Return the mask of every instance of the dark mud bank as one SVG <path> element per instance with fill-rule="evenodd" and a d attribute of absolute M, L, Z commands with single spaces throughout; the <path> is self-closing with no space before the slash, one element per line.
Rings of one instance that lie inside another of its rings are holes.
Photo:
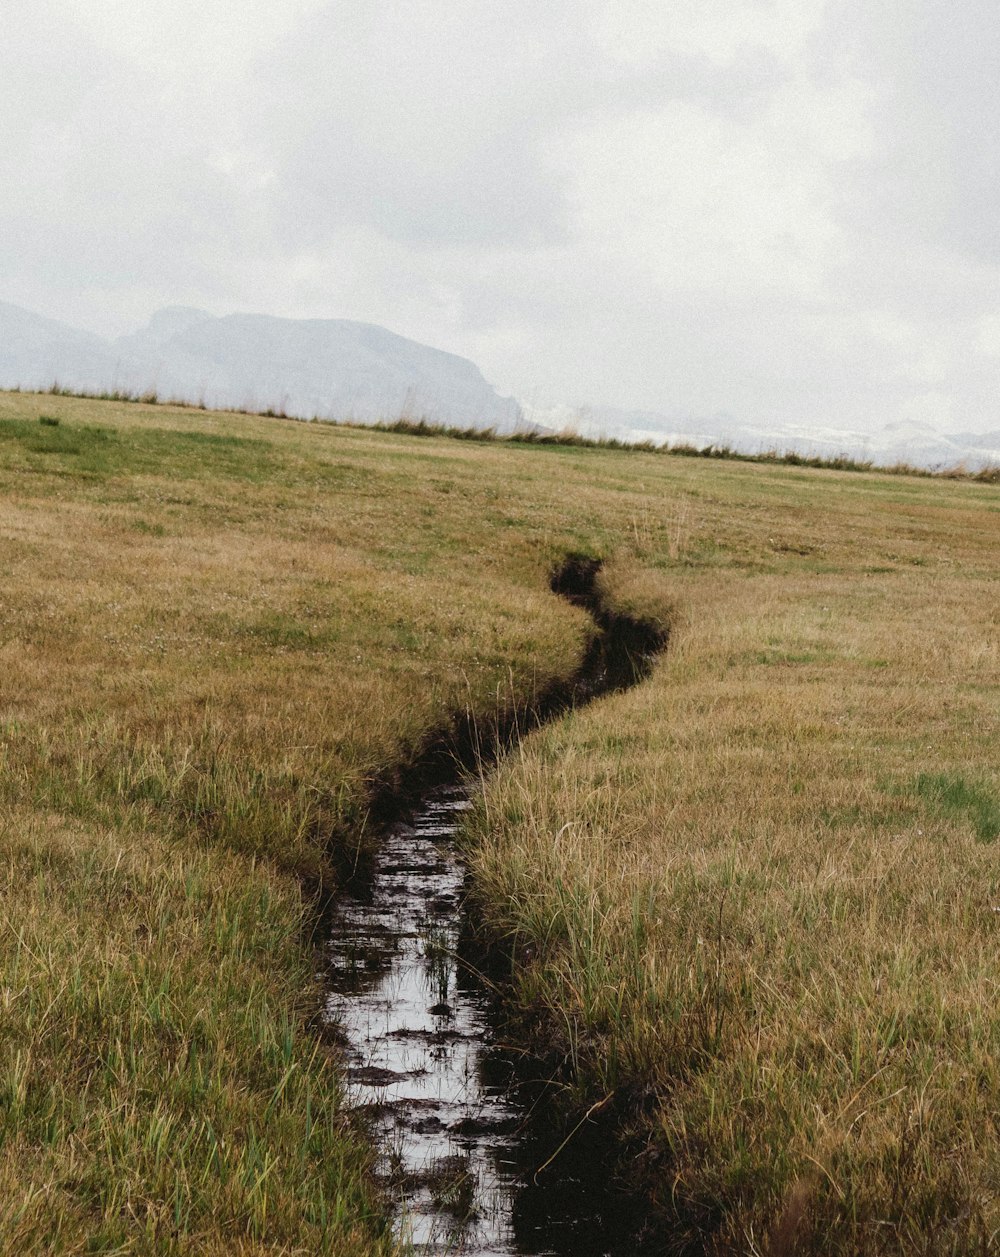
<path fill-rule="evenodd" d="M 588 556 L 571 554 L 550 574 L 550 590 L 590 613 L 596 631 L 576 672 L 567 680 L 550 683 L 539 692 L 485 718 L 464 711 L 455 714 L 447 726 L 430 734 L 407 759 L 373 780 L 369 792 L 369 820 L 384 824 L 406 814 L 421 796 L 438 785 L 454 783 L 464 775 L 489 766 L 524 735 L 562 713 L 602 695 L 630 688 L 648 676 L 655 658 L 667 645 L 670 630 L 662 623 L 620 613 L 608 606 L 598 584 L 603 561 Z"/>
<path fill-rule="evenodd" d="M 529 730 L 569 708 L 641 682 L 668 641 L 666 627 L 615 612 L 602 597 L 599 560 L 573 554 L 552 573 L 551 590 L 589 611 L 595 632 L 576 675 L 483 723 L 463 716 L 424 744 L 408 765 L 376 783 L 371 802 L 377 836 L 335 908 L 327 951 L 329 978 L 328 1019 L 344 1038 L 354 1107 L 368 1118 L 382 1151 L 380 1171 L 397 1207 L 397 1232 L 421 1253 L 622 1256 L 646 1252 L 653 1238 L 645 1199 L 624 1189 L 614 1169 L 622 1148 L 616 1136 L 636 1097 L 620 1097 L 586 1116 L 560 1103 L 566 1064 L 522 1023 L 514 1030 L 505 994 L 511 989 L 512 957 L 480 934 L 466 873 L 453 841 L 479 773 Z"/>

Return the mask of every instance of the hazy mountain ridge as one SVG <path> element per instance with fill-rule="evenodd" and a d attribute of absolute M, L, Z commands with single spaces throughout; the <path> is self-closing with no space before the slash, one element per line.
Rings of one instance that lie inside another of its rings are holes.
<path fill-rule="evenodd" d="M 103 387 L 114 367 L 114 356 L 109 345 L 99 337 L 6 303 L 0 303 L 0 384 L 10 387 L 48 387 L 55 383 L 70 383 L 88 389 Z"/>
<path fill-rule="evenodd" d="M 220 317 L 187 307 L 169 307 L 156 313 L 145 328 L 111 342 L 12 305 L 0 303 L 0 386 L 45 389 L 56 383 L 70 389 L 142 393 L 154 390 L 161 398 L 250 410 L 273 410 L 295 416 L 372 421 L 408 416 L 452 424 L 514 429 L 522 419 L 518 402 L 498 395 L 471 361 L 416 342 L 377 326 L 343 320 L 292 320 L 272 316 L 238 314 Z"/>
<path fill-rule="evenodd" d="M 587 437 L 612 437 L 624 440 L 693 445 L 701 449 L 710 445 L 725 446 L 746 454 L 795 452 L 805 456 L 832 459 L 843 457 L 885 466 L 901 463 L 937 470 L 963 465 L 971 470 L 1000 465 L 1000 431 L 947 433 L 924 421 L 903 421 L 882 425 L 869 431 L 837 427 L 811 428 L 794 424 L 742 422 L 727 414 L 704 416 L 628 410 L 610 407 L 556 407 L 547 409 L 525 406 L 527 419 L 550 429 L 570 428 Z"/>
<path fill-rule="evenodd" d="M 947 433 L 924 421 L 894 422 L 865 432 L 855 429 L 746 422 L 724 413 L 709 416 L 596 406 L 542 408 L 499 395 L 471 361 L 398 335 L 378 325 L 331 319 L 295 320 L 265 315 L 239 314 L 217 317 L 196 308 L 175 306 L 159 310 L 142 329 L 112 341 L 0 301 L 0 386 L 43 390 L 55 385 L 85 391 L 156 392 L 160 397 L 215 407 L 277 412 L 305 418 L 352 419 L 368 422 L 404 416 L 464 427 L 492 427 L 504 434 L 520 427 L 550 429 L 571 428 L 582 435 L 695 446 L 724 445 L 744 453 L 789 452 L 824 458 L 844 457 L 884 465 L 903 463 L 932 468 L 1000 466 L 1000 431 Z"/>

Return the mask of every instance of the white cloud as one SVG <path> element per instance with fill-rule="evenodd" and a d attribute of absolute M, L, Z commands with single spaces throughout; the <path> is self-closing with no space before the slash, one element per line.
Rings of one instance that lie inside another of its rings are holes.
<path fill-rule="evenodd" d="M 985 1 L 914 0 L 889 9 L 852 0 L 569 0 L 447 3 L 434 0 L 148 0 L 140 6 L 117 0 L 13 0 L 5 13 L 5 68 L 0 80 L 0 296 L 105 331 L 122 330 L 165 302 L 366 319 L 474 358 L 500 387 L 551 399 L 854 424 L 935 412 L 967 427 L 996 427 L 1000 118 L 990 106 L 1000 68 L 994 14 Z"/>

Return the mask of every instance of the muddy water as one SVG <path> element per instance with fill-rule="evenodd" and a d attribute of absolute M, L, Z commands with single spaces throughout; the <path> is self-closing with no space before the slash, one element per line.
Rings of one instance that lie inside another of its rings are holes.
<path fill-rule="evenodd" d="M 351 1062 L 349 1076 L 355 1105 L 367 1107 L 375 1121 L 384 1163 L 381 1169 L 399 1201 L 399 1231 L 420 1252 L 517 1253 L 510 1222 L 518 1172 L 511 1149 L 523 1116 L 512 1096 L 485 1083 L 483 1065 L 490 1033 L 488 991 L 459 963 L 459 914 L 465 873 L 448 843 L 469 800 L 459 788 L 440 788 L 423 802 L 410 823 L 397 823 L 385 837 L 378 855 L 378 867 L 368 897 L 345 902 L 330 945 L 335 964 L 335 988 L 329 997 L 329 1012 L 347 1034 Z"/>
<path fill-rule="evenodd" d="M 538 1116 L 545 1107 L 545 1082 L 525 1076 L 524 1061 L 505 1049 L 500 1035 L 495 992 L 463 951 L 466 872 L 452 842 L 470 798 L 468 779 L 428 790 L 406 817 L 386 827 L 368 874 L 339 903 L 328 945 L 331 977 L 326 1015 L 345 1037 L 352 1103 L 370 1117 L 381 1154 L 380 1172 L 397 1205 L 397 1234 L 420 1254 L 464 1254 L 468 1257 L 570 1257 L 633 1257 L 642 1250 L 642 1211 L 613 1184 L 609 1142 L 596 1126 L 580 1126 L 563 1149 L 567 1132 Z M 556 576 L 552 587 L 591 608 L 603 631 L 572 688 L 548 713 L 639 682 L 664 638 L 633 622 L 600 620 L 588 591 L 558 589 Z"/>

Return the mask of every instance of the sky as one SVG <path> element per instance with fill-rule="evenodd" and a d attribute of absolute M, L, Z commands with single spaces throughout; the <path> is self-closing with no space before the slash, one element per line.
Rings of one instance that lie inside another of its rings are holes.
<path fill-rule="evenodd" d="M 440 0 L 5 0 L 0 67 L 0 298 L 109 336 L 134 330 L 162 305 L 364 320 L 473 359 L 499 389 L 538 405 L 591 403 L 685 415 L 862 427 L 917 419 L 954 432 L 1000 429 L 1000 380 L 1000 27 L 989 0 Z"/>

